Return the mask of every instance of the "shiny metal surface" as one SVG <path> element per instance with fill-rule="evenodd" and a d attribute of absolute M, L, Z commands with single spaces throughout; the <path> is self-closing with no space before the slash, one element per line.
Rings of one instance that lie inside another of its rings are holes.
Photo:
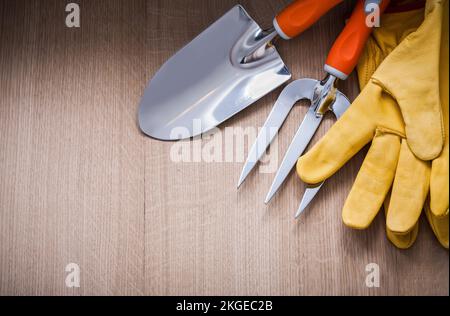
<path fill-rule="evenodd" d="M 241 6 L 235 6 L 167 61 L 155 75 L 145 90 L 139 109 L 139 125 L 143 132 L 152 137 L 163 140 L 176 140 L 196 136 L 213 128 L 259 99 L 291 78 L 291 75 L 275 48 L 267 43 L 277 34 L 272 30 L 265 33 Z"/>
<path fill-rule="evenodd" d="M 324 182 L 315 186 L 311 186 L 307 187 L 301 200 L 300 205 L 296 213 L 295 217 L 298 218 L 308 206 L 323 186 Z M 340 98 L 339 94 L 332 106 L 332 110 L 335 115 L 338 119 L 343 115 L 350 105 L 350 101 L 344 96 Z"/>
<path fill-rule="evenodd" d="M 298 159 L 302 154 L 311 140 L 320 124 L 323 118 L 323 114 L 329 110 L 333 111 L 336 103 L 336 108 L 340 113 L 344 107 L 345 109 L 345 104 L 350 105 L 349 100 L 340 92 L 334 89 L 335 81 L 336 78 L 329 76 L 314 87 L 314 95 L 312 103 L 292 142 L 289 147 L 278 170 L 264 203 L 268 203 L 276 193 L 285 180 Z M 330 101 L 330 93 L 332 93 L 332 98 Z"/>
<path fill-rule="evenodd" d="M 294 138 L 289 147 L 277 172 L 273 182 L 265 200 L 266 205 L 269 202 L 278 190 L 294 166 L 297 160 L 306 148 L 321 122 L 324 116 L 316 116 L 315 107 L 311 106 L 308 111 Z"/>
<path fill-rule="evenodd" d="M 314 186 L 308 186 L 305 191 L 301 201 L 298 209 L 295 215 L 296 220 L 303 212 L 314 198 L 321 188 L 323 186 L 324 182 L 323 182 L 318 185 Z"/>
<path fill-rule="evenodd" d="M 238 187 L 242 184 L 251 171 L 256 165 L 263 155 L 268 147 L 275 137 L 292 108 L 301 99 L 313 100 L 314 88 L 318 82 L 317 80 L 309 79 L 301 79 L 292 82 L 284 88 L 277 100 L 270 113 L 249 153 L 238 182 Z"/>
<path fill-rule="evenodd" d="M 327 74 L 327 76 L 316 86 L 314 94 L 314 99 L 313 103 L 315 104 L 316 109 L 315 111 L 317 116 L 323 115 L 330 110 L 332 106 L 336 99 L 337 89 L 336 85 L 337 85 L 338 80 L 334 75 Z"/>

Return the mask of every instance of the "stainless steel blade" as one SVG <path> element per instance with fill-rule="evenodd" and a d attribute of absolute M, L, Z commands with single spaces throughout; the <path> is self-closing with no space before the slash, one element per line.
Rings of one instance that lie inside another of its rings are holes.
<path fill-rule="evenodd" d="M 296 213 L 295 218 L 298 218 L 301 214 L 308 206 L 323 186 L 324 182 L 317 185 L 308 187 L 307 187 L 302 198 L 299 208 Z M 336 99 L 332 106 L 332 111 L 338 119 L 343 115 L 350 105 L 350 101 L 343 94 L 339 92 L 336 97 Z"/>
<path fill-rule="evenodd" d="M 235 6 L 167 61 L 155 75 L 145 90 L 139 109 L 139 125 L 143 132 L 155 138 L 165 140 L 176 140 L 196 136 L 213 128 L 259 99 L 291 78 L 291 75 L 275 48 L 267 43 L 276 33 L 266 34 L 241 6 Z M 247 58 L 250 54 L 252 58 Z"/>
<path fill-rule="evenodd" d="M 288 175 L 298 159 L 305 149 L 319 126 L 324 116 L 316 116 L 315 109 L 315 104 L 311 105 L 292 142 L 289 147 L 279 168 L 265 200 L 265 204 L 269 202 L 278 190 Z"/>
<path fill-rule="evenodd" d="M 300 79 L 292 82 L 284 88 L 273 107 L 261 130 L 260 131 L 255 142 L 252 146 L 245 163 L 238 183 L 238 187 L 242 184 L 251 171 L 256 165 L 263 155 L 268 147 L 275 137 L 292 108 L 299 100 L 304 99 L 312 100 L 315 86 L 319 81 L 311 79 Z"/>

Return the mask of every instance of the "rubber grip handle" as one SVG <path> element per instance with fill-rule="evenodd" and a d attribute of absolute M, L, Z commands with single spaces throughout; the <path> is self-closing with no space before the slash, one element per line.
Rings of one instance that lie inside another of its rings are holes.
<path fill-rule="evenodd" d="M 347 23 L 344 29 L 338 37 L 328 55 L 325 66 L 325 70 L 336 77 L 345 80 L 351 73 L 356 66 L 366 43 L 372 31 L 372 27 L 368 26 L 365 20 L 371 17 L 366 15 L 364 6 L 365 0 L 358 0 L 351 17 Z M 379 6 L 379 10 L 378 14 L 381 14 L 387 7 L 390 1 L 388 0 L 383 0 Z"/>
<path fill-rule="evenodd" d="M 344 0 L 296 0 L 289 5 L 281 12 L 276 16 L 273 22 L 275 29 L 280 36 L 285 39 L 290 39 L 302 33 L 311 26 L 321 17 L 338 4 Z"/>

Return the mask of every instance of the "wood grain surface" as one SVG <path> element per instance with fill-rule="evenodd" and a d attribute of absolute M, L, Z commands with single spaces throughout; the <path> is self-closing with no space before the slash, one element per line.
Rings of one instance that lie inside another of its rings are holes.
<path fill-rule="evenodd" d="M 355 232 L 341 223 L 341 209 L 364 156 L 361 152 L 328 182 L 300 222 L 292 218 L 305 187 L 293 173 L 272 202 L 267 206 L 262 202 L 275 174 L 253 172 L 239 191 L 235 187 L 244 162 L 174 162 L 169 158 L 173 144 L 144 137 L 137 126 L 137 109 L 145 85 L 166 59 L 235 4 L 235 0 L 107 0 L 75 1 L 81 7 L 81 28 L 66 28 L 65 23 L 67 1 L 0 0 L 0 295 L 358 295 L 449 295 L 449 252 L 440 247 L 426 221 L 421 218 L 419 239 L 410 250 L 401 251 L 392 246 L 385 236 L 384 216 L 381 212 L 369 229 Z M 351 11 L 352 1 L 347 1 L 300 37 L 289 42 L 277 41 L 277 48 L 295 78 L 308 77 L 320 79 L 326 54 Z M 221 131 L 228 127 L 258 127 L 262 125 L 279 93 L 278 89 L 220 126 Z M 274 16 L 289 0 L 246 0 L 240 2 L 261 26 L 268 27 Z M 283 156 L 307 108 L 301 104 L 294 108 L 278 136 L 278 158 Z M 81 287 L 69 289 L 65 283 L 67 263 L 80 265 Z M 373 262 L 380 266 L 380 288 L 365 287 L 366 265 Z M 356 78 L 354 74 L 348 81 L 340 84 L 340 89 L 352 99 L 358 94 Z M 330 115 L 323 123 L 313 141 L 317 141 L 335 121 Z"/>

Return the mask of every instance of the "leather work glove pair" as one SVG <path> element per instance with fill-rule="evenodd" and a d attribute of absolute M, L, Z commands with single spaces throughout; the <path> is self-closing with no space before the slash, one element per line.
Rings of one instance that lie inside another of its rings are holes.
<path fill-rule="evenodd" d="M 375 29 L 358 66 L 358 74 L 362 91 L 344 115 L 310 151 L 298 160 L 297 171 L 302 180 L 309 184 L 318 184 L 330 177 L 367 144 L 372 143 L 344 206 L 342 215 L 344 223 L 351 228 L 364 229 L 368 227 L 383 205 L 386 212 L 386 226 L 388 239 L 399 248 L 409 248 L 417 238 L 419 214 L 424 210 L 435 235 L 441 244 L 448 249 L 449 152 L 448 107 L 449 98 L 448 35 L 448 1 L 428 0 L 424 9 L 398 13 L 386 13 L 382 18 L 382 26 Z"/>

